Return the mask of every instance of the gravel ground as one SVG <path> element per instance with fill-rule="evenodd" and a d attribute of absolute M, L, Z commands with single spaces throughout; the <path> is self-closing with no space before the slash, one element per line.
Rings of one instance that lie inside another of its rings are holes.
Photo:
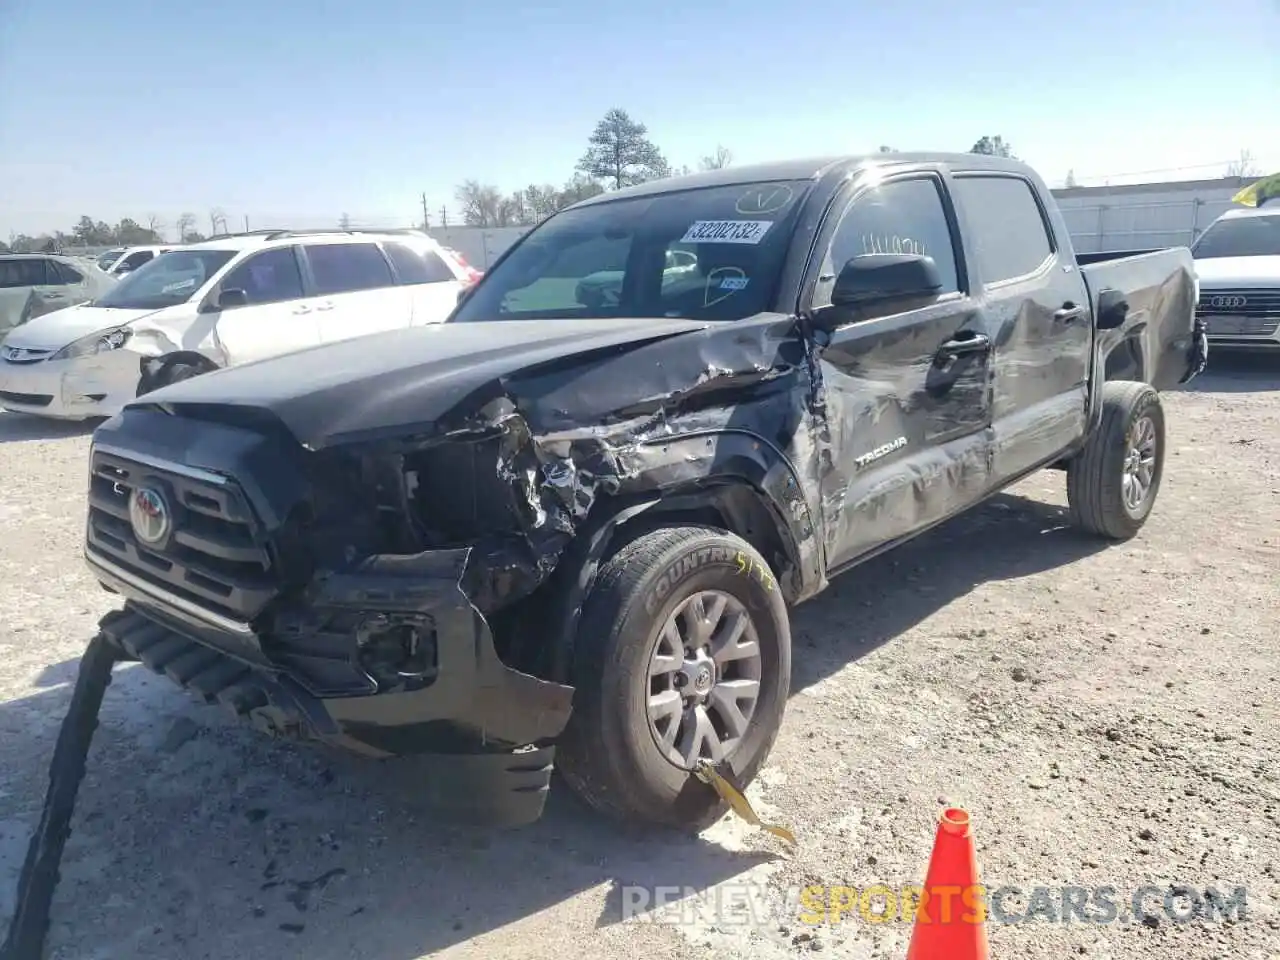
<path fill-rule="evenodd" d="M 1280 360 L 1215 358 L 1214 369 L 1167 400 L 1170 448 L 1161 500 L 1141 537 L 1107 549 L 1065 528 L 1062 475 L 1046 473 L 903 548 L 846 575 L 794 614 L 795 682 L 785 728 L 752 796 L 762 814 L 793 826 L 801 842 L 792 855 L 738 821 L 726 819 L 695 840 L 618 835 L 561 792 L 540 824 L 510 833 L 439 825 L 415 806 L 403 773 L 259 739 L 135 666 L 118 668 L 89 764 L 50 933 L 53 958 L 319 958 L 724 956 L 781 957 L 821 951 L 840 957 L 903 957 L 910 925 L 859 918 L 807 926 L 785 894 L 807 884 L 903 887 L 922 881 L 941 802 L 972 810 L 984 883 L 1025 891 L 1003 902 L 1016 919 L 1038 888 L 1113 886 L 1121 921 L 989 923 L 993 957 L 1266 958 L 1280 952 L 1280 787 L 1276 782 L 1280 529 Z M 79 555 L 88 432 L 0 414 L 0 605 L 9 612 L 0 625 L 0 924 L 5 922 L 80 650 L 112 600 L 85 575 Z M 1233 921 L 1174 922 L 1160 908 L 1168 885 L 1247 891 L 1247 913 Z M 634 886 L 691 888 L 699 894 L 665 922 L 622 922 Z M 1122 922 L 1131 893 L 1152 884 L 1146 923 Z M 737 923 L 733 903 L 747 903 L 757 922 Z"/>

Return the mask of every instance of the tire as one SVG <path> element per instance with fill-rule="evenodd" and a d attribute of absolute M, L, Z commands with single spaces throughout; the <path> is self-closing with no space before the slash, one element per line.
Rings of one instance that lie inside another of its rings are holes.
<path fill-rule="evenodd" d="M 160 385 L 165 386 L 192 378 L 208 371 L 191 363 L 181 362 L 168 367 Z"/>
<path fill-rule="evenodd" d="M 1067 465 L 1067 494 L 1072 523 L 1092 534 L 1119 541 L 1130 539 L 1143 527 L 1155 502 L 1162 478 L 1165 453 L 1165 419 L 1159 394 L 1145 382 L 1111 381 L 1104 384 L 1102 417 L 1099 426 L 1088 439 L 1084 448 Z M 1131 441 L 1139 441 L 1148 435 L 1153 445 L 1149 456 L 1140 456 L 1140 460 L 1149 462 L 1149 481 L 1140 502 L 1126 501 L 1128 464 L 1133 456 Z"/>
<path fill-rule="evenodd" d="M 179 361 L 163 367 L 158 373 L 154 380 L 147 382 L 145 376 L 139 386 L 137 395 L 141 396 L 167 386 L 208 372 L 216 367 L 204 367 L 195 363 L 184 361 Z"/>
<path fill-rule="evenodd" d="M 721 716 L 716 705 L 734 679 L 740 690 L 758 677 L 758 694 L 753 710 L 736 700 L 747 726 L 716 768 L 743 789 L 752 781 L 769 755 L 781 724 L 790 685 L 791 645 L 787 608 L 767 563 L 746 541 L 725 531 L 707 527 L 683 526 L 657 529 L 628 542 L 603 565 L 584 606 L 573 657 L 575 692 L 573 712 L 557 753 L 557 765 L 572 790 L 599 812 L 616 819 L 697 831 L 727 810 L 713 789 L 693 775 L 689 759 L 695 752 L 710 756 L 705 739 L 699 751 L 688 750 L 681 765 L 660 748 L 658 726 L 652 726 L 648 708 L 653 685 L 671 685 L 661 695 L 702 696 L 693 690 L 703 682 L 702 659 L 683 673 L 685 686 L 677 690 L 680 670 L 650 679 L 650 663 L 657 651 L 676 649 L 659 632 L 678 611 L 700 599 L 711 615 L 724 603 L 725 618 L 709 639 L 708 648 L 725 649 L 724 641 L 745 614 L 744 639 L 754 630 L 758 657 L 715 664 L 703 708 L 704 716 Z M 686 698 L 679 722 L 687 724 L 691 716 Z M 662 731 L 670 733 L 674 712 Z M 671 749 L 679 751 L 680 735 Z"/>

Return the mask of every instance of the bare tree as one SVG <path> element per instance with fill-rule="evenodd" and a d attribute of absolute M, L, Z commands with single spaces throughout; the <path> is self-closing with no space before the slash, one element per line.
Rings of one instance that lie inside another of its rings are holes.
<path fill-rule="evenodd" d="M 711 154 L 702 158 L 699 165 L 701 170 L 706 171 L 727 168 L 732 162 L 732 154 L 729 149 L 721 145 L 717 145 L 716 150 Z"/>
<path fill-rule="evenodd" d="M 1246 149 L 1241 151 L 1238 159 L 1229 163 L 1225 175 L 1227 177 L 1249 177 L 1257 175 L 1257 169 L 1250 151 Z"/>
<path fill-rule="evenodd" d="M 215 236 L 227 233 L 227 223 L 225 211 L 220 208 L 214 208 L 209 211 L 209 216 L 211 228 L 211 235 Z"/>
<path fill-rule="evenodd" d="M 165 221 L 155 214 L 149 214 L 147 222 L 149 230 L 156 235 L 156 237 L 162 240 L 165 228 Z"/>
<path fill-rule="evenodd" d="M 176 220 L 176 227 L 179 242 L 187 242 L 187 238 L 191 234 L 196 222 L 196 218 L 194 214 L 189 212 L 184 212 Z"/>
<path fill-rule="evenodd" d="M 492 227 L 501 225 L 500 221 L 504 219 L 504 199 L 497 187 L 472 180 L 468 180 L 456 188 L 455 195 L 462 214 L 463 222 L 470 226 Z"/>

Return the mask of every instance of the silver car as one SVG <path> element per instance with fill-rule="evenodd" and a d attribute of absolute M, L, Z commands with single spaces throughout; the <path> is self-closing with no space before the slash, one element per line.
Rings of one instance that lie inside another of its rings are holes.
<path fill-rule="evenodd" d="M 0 258 L 0 340 L 13 328 L 44 314 L 94 299 L 115 285 L 119 281 L 90 261 L 56 254 L 2 254 Z"/>

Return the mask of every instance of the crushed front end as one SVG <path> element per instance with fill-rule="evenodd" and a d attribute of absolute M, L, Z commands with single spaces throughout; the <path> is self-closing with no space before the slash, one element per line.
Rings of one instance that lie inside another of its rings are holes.
<path fill-rule="evenodd" d="M 421 756 L 430 775 L 422 791 L 439 805 L 508 822 L 527 822 L 541 815 L 551 775 L 555 740 L 569 719 L 572 689 L 517 668 L 514 641 L 490 624 L 543 583 L 572 532 L 548 523 L 544 508 L 522 485 L 518 435 L 502 422 L 435 439 L 305 450 L 273 418 L 240 408 L 188 408 L 180 414 L 144 406 L 129 409 L 97 430 L 92 448 L 85 557 L 95 577 L 127 602 L 103 621 L 101 630 L 131 657 L 273 735 L 319 741 L 376 758 Z M 545 533 L 528 536 L 531 521 Z"/>

